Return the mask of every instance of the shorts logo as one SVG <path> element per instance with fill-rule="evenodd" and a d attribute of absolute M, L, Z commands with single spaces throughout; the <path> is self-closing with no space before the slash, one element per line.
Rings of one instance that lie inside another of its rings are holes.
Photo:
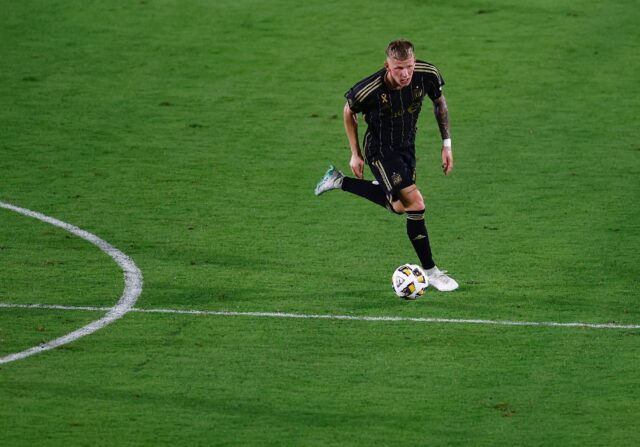
<path fill-rule="evenodd" d="M 394 172 L 391 177 L 391 178 L 393 185 L 398 185 L 402 182 L 402 178 L 400 174 Z"/>

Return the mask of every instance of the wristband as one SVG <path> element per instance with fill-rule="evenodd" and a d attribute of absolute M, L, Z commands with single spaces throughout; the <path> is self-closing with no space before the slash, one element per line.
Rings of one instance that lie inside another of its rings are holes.
<path fill-rule="evenodd" d="M 445 138 L 447 139 L 443 139 L 442 144 L 443 147 L 447 147 L 451 148 L 451 138 Z"/>

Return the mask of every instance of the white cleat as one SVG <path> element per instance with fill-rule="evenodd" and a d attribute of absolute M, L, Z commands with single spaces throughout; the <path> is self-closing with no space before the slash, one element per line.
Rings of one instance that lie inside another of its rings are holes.
<path fill-rule="evenodd" d="M 428 277 L 429 285 L 433 287 L 439 291 L 446 292 L 456 290 L 459 286 L 457 282 L 454 279 L 447 275 L 447 271 L 440 270 L 438 267 L 432 267 L 434 268 L 425 271 Z"/>
<path fill-rule="evenodd" d="M 344 177 L 343 173 L 331 165 L 323 177 L 316 186 L 315 191 L 315 195 L 317 196 L 327 191 L 341 188 Z"/>

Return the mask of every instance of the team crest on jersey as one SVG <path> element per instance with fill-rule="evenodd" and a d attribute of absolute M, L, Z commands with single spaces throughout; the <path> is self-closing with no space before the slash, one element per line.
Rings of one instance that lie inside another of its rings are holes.
<path fill-rule="evenodd" d="M 421 87 L 419 86 L 415 86 L 412 92 L 414 100 L 422 98 L 423 94 L 423 91 Z"/>
<path fill-rule="evenodd" d="M 395 172 L 394 172 L 391 177 L 391 178 L 393 185 L 399 185 L 402 181 L 402 176 L 399 174 Z"/>

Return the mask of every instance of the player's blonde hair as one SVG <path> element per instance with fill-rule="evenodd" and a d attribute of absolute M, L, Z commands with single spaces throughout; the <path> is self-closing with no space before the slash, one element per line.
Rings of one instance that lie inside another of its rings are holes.
<path fill-rule="evenodd" d="M 390 42 L 386 49 L 386 54 L 388 58 L 391 58 L 402 61 L 413 58 L 414 56 L 414 48 L 413 44 L 409 41 L 404 39 L 398 39 Z"/>

